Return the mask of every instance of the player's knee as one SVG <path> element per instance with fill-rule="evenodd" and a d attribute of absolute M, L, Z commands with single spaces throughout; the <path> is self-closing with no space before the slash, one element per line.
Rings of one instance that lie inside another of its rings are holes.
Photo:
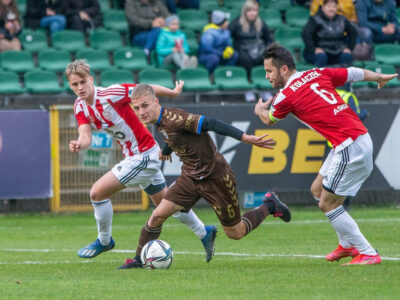
<path fill-rule="evenodd" d="M 98 190 L 94 187 L 93 186 L 90 192 L 90 197 L 92 201 L 98 201 L 105 200 L 102 197 L 102 196 Z"/>
<path fill-rule="evenodd" d="M 321 196 L 321 191 L 317 186 L 317 185 L 313 183 L 310 188 L 310 191 L 312 195 L 316 198 L 320 198 Z"/>
<path fill-rule="evenodd" d="M 154 210 L 149 220 L 148 221 L 148 225 L 152 227 L 156 227 L 161 226 L 166 219 L 167 218 L 159 214 L 155 211 Z"/>

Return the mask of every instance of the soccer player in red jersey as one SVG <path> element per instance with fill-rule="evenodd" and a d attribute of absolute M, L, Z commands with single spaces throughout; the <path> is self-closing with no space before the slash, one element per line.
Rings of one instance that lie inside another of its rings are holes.
<path fill-rule="evenodd" d="M 347 264 L 381 264 L 381 258 L 360 231 L 357 224 L 342 206 L 343 200 L 348 196 L 355 196 L 363 183 L 371 173 L 373 166 L 373 161 L 372 157 L 373 147 L 371 139 L 367 130 L 356 114 L 342 99 L 334 89 L 348 82 L 361 81 L 376 81 L 380 89 L 390 80 L 398 76 L 398 74 L 379 74 L 368 70 L 351 67 L 347 68 L 337 68 L 313 69 L 303 72 L 296 71 L 293 57 L 286 48 L 274 43 L 264 52 L 264 65 L 266 73 L 266 77 L 271 83 L 274 89 L 280 89 L 275 97 L 269 99 L 264 103 L 261 98 L 255 107 L 255 113 L 266 125 L 272 125 L 284 118 L 290 113 L 302 122 L 325 137 L 333 146 L 311 187 L 312 194 L 319 202 L 319 207 L 325 214 L 338 235 L 339 245 L 337 249 L 326 256 L 326 260 L 333 261 L 350 256 L 354 258 Z"/>
<path fill-rule="evenodd" d="M 230 166 L 216 148 L 208 132 L 212 131 L 222 135 L 229 136 L 242 142 L 269 149 L 276 143 L 273 139 L 265 139 L 266 135 L 260 136 L 249 135 L 234 127 L 219 120 L 193 114 L 177 108 L 161 107 L 152 87 L 148 85 L 142 84 L 137 86 L 132 95 L 132 103 L 134 111 L 144 123 L 152 123 L 162 135 L 165 143 L 161 156 L 162 160 L 169 159 L 173 150 L 183 163 L 182 172 L 154 211 L 141 232 L 138 245 L 134 259 L 128 259 L 118 269 L 139 268 L 143 267 L 140 257 L 143 246 L 148 242 L 158 238 L 161 233 L 162 225 L 167 218 L 178 211 L 189 211 L 196 202 L 202 197 L 213 207 L 227 236 L 232 239 L 240 239 L 248 234 L 264 221 L 270 213 L 288 223 L 291 218 L 291 213 L 285 204 L 281 202 L 273 192 L 266 193 L 264 204 L 241 215 L 236 189 L 236 179 Z"/>
<path fill-rule="evenodd" d="M 114 194 L 128 186 L 139 186 L 147 193 L 155 205 L 159 204 L 167 189 L 165 179 L 161 171 L 161 162 L 159 158 L 159 147 L 150 132 L 140 121 L 130 106 L 130 95 L 135 88 L 136 84 L 118 84 L 107 87 L 96 87 L 93 82 L 93 78 L 90 74 L 90 66 L 83 60 L 76 60 L 68 65 L 65 72 L 71 88 L 77 97 L 74 107 L 74 111 L 78 124 L 79 136 L 77 140 L 70 141 L 69 148 L 71 152 L 77 152 L 88 148 L 91 144 L 91 129 L 104 130 L 113 136 L 122 149 L 125 158 L 93 184 L 90 192 L 90 196 L 94 209 L 94 213 L 98 229 L 98 238 L 92 243 L 79 250 L 78 255 L 83 258 L 92 258 L 103 252 L 110 250 L 116 245 L 111 235 L 113 210 L 110 197 Z M 185 213 L 178 212 L 174 216 L 189 227 L 200 239 L 206 251 L 206 261 L 210 260 L 212 256 L 212 250 L 217 230 L 216 226 L 205 226 L 192 210 Z M 183 84 L 180 80 L 173 90 L 157 85 L 152 86 L 158 95 L 169 97 L 176 97 L 181 93 Z"/>

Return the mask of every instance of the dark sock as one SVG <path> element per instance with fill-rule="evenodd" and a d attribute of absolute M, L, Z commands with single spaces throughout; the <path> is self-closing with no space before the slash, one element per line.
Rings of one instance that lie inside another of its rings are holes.
<path fill-rule="evenodd" d="M 140 257 L 141 251 L 144 245 L 148 242 L 152 240 L 159 239 L 157 238 L 161 235 L 162 225 L 158 227 L 150 227 L 146 221 L 146 225 L 143 227 L 140 235 L 138 244 L 136 252 L 136 256 Z"/>
<path fill-rule="evenodd" d="M 259 226 L 269 214 L 270 214 L 266 205 L 262 205 L 252 210 L 248 211 L 242 215 L 242 220 L 246 226 L 246 235 Z"/>
<path fill-rule="evenodd" d="M 265 201 L 265 204 L 268 208 L 270 214 L 274 214 L 276 212 L 274 204 L 271 202 L 267 201 L 266 203 Z"/>

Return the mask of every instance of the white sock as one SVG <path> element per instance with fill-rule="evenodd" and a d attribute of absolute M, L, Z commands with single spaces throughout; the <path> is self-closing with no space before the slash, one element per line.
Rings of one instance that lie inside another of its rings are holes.
<path fill-rule="evenodd" d="M 109 245 L 110 241 L 112 228 L 113 208 L 110 199 L 108 199 L 101 201 L 91 201 L 94 208 L 94 214 L 96 221 L 98 229 L 98 238 L 103 246 Z"/>
<path fill-rule="evenodd" d="M 340 243 L 340 239 L 347 241 L 346 248 L 350 248 L 347 245 L 353 245 L 361 254 L 372 255 L 376 255 L 377 253 L 360 231 L 358 226 L 352 218 L 345 210 L 342 205 L 329 212 L 325 213 L 333 227 L 336 231 L 338 235 Z"/>
<path fill-rule="evenodd" d="M 194 210 L 190 210 L 188 213 L 178 212 L 176 212 L 173 216 L 183 223 L 187 225 L 197 236 L 200 239 L 204 238 L 206 235 L 205 225 L 204 224 L 197 216 L 193 211 Z"/>

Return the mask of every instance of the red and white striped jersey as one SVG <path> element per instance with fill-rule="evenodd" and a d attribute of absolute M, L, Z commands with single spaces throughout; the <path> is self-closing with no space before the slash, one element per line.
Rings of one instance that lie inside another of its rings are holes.
<path fill-rule="evenodd" d="M 365 134 L 367 130 L 356 114 L 343 100 L 335 90 L 336 87 L 344 85 L 348 79 L 348 70 L 345 68 L 327 68 L 323 69 L 314 69 L 303 72 L 297 72 L 292 75 L 287 82 L 284 88 L 280 90 L 273 101 L 270 111 L 270 118 L 278 120 L 284 118 L 290 113 L 302 122 L 319 133 L 332 143 L 333 147 L 338 151 L 344 148 L 350 144 L 360 135 Z"/>
<path fill-rule="evenodd" d="M 123 84 L 119 85 L 114 85 L 107 87 L 94 87 L 94 100 L 92 105 L 79 98 L 75 100 L 74 108 L 74 112 L 78 123 L 78 127 L 83 124 L 89 124 L 96 129 L 103 129 L 112 135 L 121 147 L 124 156 L 132 156 L 136 154 L 144 152 L 152 148 L 156 143 L 153 137 L 146 127 L 142 124 L 130 106 L 130 96 L 136 84 Z"/>

